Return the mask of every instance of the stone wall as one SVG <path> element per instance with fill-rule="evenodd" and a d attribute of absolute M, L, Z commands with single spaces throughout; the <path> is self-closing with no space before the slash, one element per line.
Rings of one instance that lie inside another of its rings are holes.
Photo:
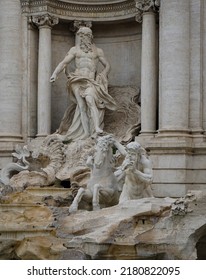
<path fill-rule="evenodd" d="M 206 99 L 205 88 L 205 27 L 206 13 L 204 1 L 199 0 L 191 1 L 170 1 L 166 0 L 161 2 L 159 30 L 160 34 L 159 71 L 159 101 L 158 110 L 159 120 L 156 134 L 150 136 L 147 146 L 150 151 L 154 166 L 154 182 L 153 187 L 154 191 L 157 196 L 180 196 L 185 193 L 188 189 L 205 189 L 206 184 L 205 175 L 206 168 L 205 163 L 206 150 L 205 139 L 205 101 Z M 140 137 L 139 141 L 148 142 Z"/>

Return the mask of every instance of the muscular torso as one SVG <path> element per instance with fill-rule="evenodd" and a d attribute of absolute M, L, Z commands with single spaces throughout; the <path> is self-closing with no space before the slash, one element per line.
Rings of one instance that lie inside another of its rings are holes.
<path fill-rule="evenodd" d="M 76 48 L 75 61 L 75 65 L 76 67 L 75 74 L 85 77 L 93 79 L 95 78 L 95 76 L 98 60 L 98 55 L 97 51 L 95 47 L 92 48 L 92 51 L 86 53 L 78 47 Z"/>

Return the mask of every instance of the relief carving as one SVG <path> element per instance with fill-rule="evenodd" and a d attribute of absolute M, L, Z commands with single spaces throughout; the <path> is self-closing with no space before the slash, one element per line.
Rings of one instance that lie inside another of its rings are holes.
<path fill-rule="evenodd" d="M 116 17 L 117 19 L 128 15 L 128 18 L 133 17 L 136 11 L 135 4 L 133 0 L 126 1 L 113 3 L 112 4 L 108 3 L 97 3 L 98 1 L 91 3 L 87 4 L 85 0 L 85 4 L 81 3 L 76 3 L 72 2 L 72 3 L 53 0 L 48 1 L 44 0 L 36 0 L 32 1 L 26 0 L 21 0 L 22 13 L 33 14 L 39 13 L 45 11 L 56 15 L 68 20 L 73 20 L 77 18 L 86 18 L 91 19 L 95 21 L 100 17 L 105 20 Z"/>

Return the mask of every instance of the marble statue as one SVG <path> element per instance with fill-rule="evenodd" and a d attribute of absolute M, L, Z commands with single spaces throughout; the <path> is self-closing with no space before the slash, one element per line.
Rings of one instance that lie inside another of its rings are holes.
<path fill-rule="evenodd" d="M 59 170 L 65 162 L 65 147 L 61 140 L 55 139 L 49 142 L 49 144 L 45 143 L 41 145 L 37 145 L 33 150 L 31 154 L 29 170 L 25 170 L 13 176 L 10 180 L 10 185 L 13 189 L 19 191 L 23 190 L 29 186 L 48 186 L 54 184 L 56 179 L 56 175 Z"/>
<path fill-rule="evenodd" d="M 65 140 L 63 141 L 81 139 L 85 139 L 95 133 L 99 134 L 103 133 L 104 120 L 104 112 L 105 108 L 112 110 L 116 110 L 116 104 L 113 98 L 108 93 L 108 83 L 107 76 L 110 70 L 110 66 L 105 57 L 102 49 L 96 47 L 93 43 L 93 37 L 91 29 L 88 27 L 80 27 L 76 35 L 76 45 L 70 49 L 66 56 L 58 65 L 50 78 L 50 82 L 54 82 L 57 78 L 60 72 L 65 71 L 68 79 L 67 85 L 69 94 L 73 103 L 73 104 L 68 107 L 65 113 L 58 132 L 61 134 L 66 126 L 66 135 L 59 135 Z M 67 73 L 67 66 L 74 60 L 76 69 L 74 73 Z M 104 68 L 102 72 L 97 74 L 97 66 L 99 61 L 102 64 Z"/>
<path fill-rule="evenodd" d="M 95 148 L 95 152 L 94 156 L 90 156 L 87 160 L 87 164 L 91 170 L 91 175 L 86 188 L 81 187 L 79 190 L 70 207 L 70 213 L 77 211 L 79 202 L 83 199 L 92 202 L 93 211 L 94 210 L 100 209 L 100 202 L 107 206 L 112 206 L 118 204 L 119 196 L 119 187 L 117 179 L 113 171 L 114 166 L 113 149 L 115 146 L 121 154 L 125 155 L 125 148 L 118 142 L 114 139 L 112 135 L 104 135 L 106 136 L 99 137 Z"/>
<path fill-rule="evenodd" d="M 123 180 L 123 187 L 122 192 L 120 196 L 119 203 L 121 203 L 127 200 L 143 198 L 144 197 L 153 197 L 151 187 L 153 175 L 152 170 L 152 164 L 145 150 L 139 143 L 135 142 L 130 142 L 126 147 L 127 154 L 122 164 L 115 173 L 117 177 L 119 182 Z"/>
<path fill-rule="evenodd" d="M 13 154 L 12 152 L 12 156 L 18 160 L 17 162 L 13 162 L 6 165 L 0 172 L 0 183 L 2 183 L 4 185 L 9 185 L 11 177 L 16 173 L 21 172 L 19 171 L 27 170 L 29 167 L 29 162 L 25 159 L 30 156 L 30 152 L 28 151 L 27 146 L 22 147 L 17 145 Z"/>

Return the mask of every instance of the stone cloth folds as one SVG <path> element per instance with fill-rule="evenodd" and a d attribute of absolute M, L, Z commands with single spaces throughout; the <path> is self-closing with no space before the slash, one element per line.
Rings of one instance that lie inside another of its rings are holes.
<path fill-rule="evenodd" d="M 103 130 L 104 123 L 103 122 L 104 116 L 104 112 L 105 108 L 112 110 L 116 110 L 117 106 L 115 100 L 109 95 L 108 90 L 108 81 L 105 75 L 101 73 L 97 75 L 96 80 L 91 79 L 84 77 L 78 76 L 72 73 L 73 74 L 68 75 L 68 79 L 67 86 L 69 95 L 72 102 L 68 107 L 65 112 L 64 116 L 57 131 L 57 133 L 61 134 L 66 135 L 66 140 L 75 140 L 83 137 L 84 133 L 83 127 L 81 121 L 80 110 L 75 97 L 72 91 L 71 85 L 77 82 L 80 86 L 80 90 L 79 94 L 84 100 L 85 96 L 84 92 L 87 87 L 93 87 L 95 90 L 95 94 L 93 97 L 97 108 L 99 112 L 100 126 Z M 92 120 L 90 115 L 89 108 L 87 108 L 87 115 L 89 119 L 90 129 L 91 136 L 94 132 L 94 128 Z"/>

